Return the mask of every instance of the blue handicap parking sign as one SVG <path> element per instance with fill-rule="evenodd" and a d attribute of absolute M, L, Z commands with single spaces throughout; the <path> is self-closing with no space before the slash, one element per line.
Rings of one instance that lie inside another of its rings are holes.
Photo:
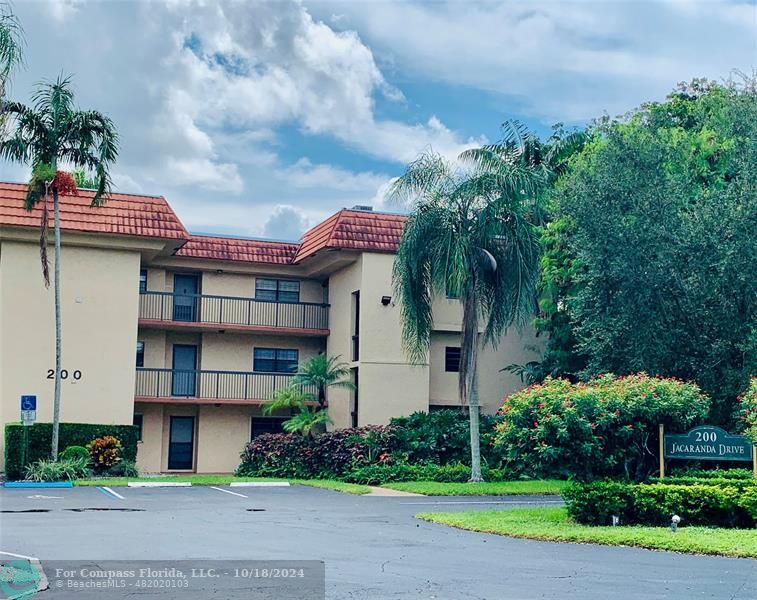
<path fill-rule="evenodd" d="M 21 395 L 21 411 L 36 411 L 37 398 L 36 395 Z"/>

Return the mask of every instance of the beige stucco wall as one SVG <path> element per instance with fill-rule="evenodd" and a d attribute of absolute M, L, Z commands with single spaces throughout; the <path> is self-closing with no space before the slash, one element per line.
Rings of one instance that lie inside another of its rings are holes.
<path fill-rule="evenodd" d="M 351 362 L 353 326 L 352 317 L 352 293 L 361 289 L 361 278 L 362 262 L 359 257 L 355 262 L 332 274 L 329 279 L 329 291 L 330 313 L 329 320 L 330 334 L 327 340 L 327 355 L 332 356 L 339 356 L 341 361 L 356 365 Z M 328 391 L 329 415 L 333 422 L 332 428 L 339 428 L 350 427 L 352 423 L 352 391 L 342 388 L 333 388 Z"/>
<path fill-rule="evenodd" d="M 139 444 L 137 466 L 143 474 L 168 471 L 169 436 L 171 416 L 195 416 L 195 471 L 199 473 L 232 473 L 240 463 L 239 455 L 250 438 L 251 432 L 251 418 L 262 415 L 258 406 L 228 405 L 219 406 L 209 405 L 193 406 L 181 405 L 136 403 L 135 412 L 143 415 L 143 441 Z"/>
<path fill-rule="evenodd" d="M 459 405 L 458 390 L 458 372 L 445 372 L 445 350 L 446 346 L 460 347 L 460 333 L 433 332 L 430 341 L 429 372 L 429 405 Z"/>
<path fill-rule="evenodd" d="M 62 368 L 68 371 L 70 377 L 63 381 L 61 399 L 61 421 L 77 422 L 131 424 L 133 414 L 134 368 L 140 256 L 137 251 L 82 248 L 65 245 L 65 237 L 61 265 L 62 277 L 61 286 L 63 357 Z M 52 418 L 53 379 L 47 379 L 48 370 L 55 367 L 53 287 L 45 288 L 41 277 L 38 245 L 4 240 L 0 247 L 0 392 L 0 417 L 3 422 L 19 420 L 19 395 L 34 394 L 38 397 L 38 422 L 49 422 Z M 74 381 L 74 371 L 81 371 L 81 379 Z M 3 456 L 2 439 L 0 435 L 0 462 Z M 51 250 L 51 274 L 53 269 Z"/>
<path fill-rule="evenodd" d="M 253 351 L 255 347 L 272 348 L 298 349 L 300 363 L 324 350 L 324 342 L 318 338 L 307 338 L 292 336 L 280 336 L 264 335 L 204 333 L 202 337 L 202 349 L 201 368 L 205 370 L 248 371 L 253 371 Z"/>

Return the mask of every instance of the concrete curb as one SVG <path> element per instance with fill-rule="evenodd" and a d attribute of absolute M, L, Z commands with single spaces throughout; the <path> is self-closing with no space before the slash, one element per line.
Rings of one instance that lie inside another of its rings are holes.
<path fill-rule="evenodd" d="M 290 487 L 290 483 L 285 481 L 281 482 L 231 482 L 229 487 Z"/>
<path fill-rule="evenodd" d="M 3 484 L 3 487 L 10 488 L 73 488 L 73 483 L 69 481 L 61 482 L 43 482 L 21 481 L 14 481 L 12 482 L 8 481 Z"/>
<path fill-rule="evenodd" d="M 189 482 L 128 482 L 126 487 L 135 488 L 149 488 L 172 487 L 191 487 L 193 483 Z"/>

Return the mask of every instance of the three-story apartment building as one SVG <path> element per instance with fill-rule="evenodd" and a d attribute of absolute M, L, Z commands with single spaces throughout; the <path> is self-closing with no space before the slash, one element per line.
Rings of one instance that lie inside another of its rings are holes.
<path fill-rule="evenodd" d="M 284 416 L 262 416 L 261 405 L 276 390 L 288 385 L 299 363 L 323 351 L 349 363 L 356 389 L 329 389 L 328 407 L 334 428 L 385 423 L 392 417 L 456 404 L 461 310 L 459 301 L 441 297 L 434 302 L 434 330 L 427 362 L 412 365 L 402 351 L 400 309 L 393 296 L 391 272 L 405 217 L 359 207 L 341 210 L 304 234 L 299 243 L 189 234 L 163 197 L 113 194 L 103 207 L 90 208 L 91 192 L 82 190 L 79 196 L 61 198 L 63 359 L 62 420 L 67 422 L 134 423 L 142 427 L 138 461 L 141 471 L 231 472 L 237 465 L 243 445 L 261 432 L 279 431 Z M 38 241 L 41 210 L 24 211 L 25 184 L 0 184 L 0 407 L 2 422 L 17 421 L 20 394 L 38 395 L 38 421 L 51 421 L 54 366 L 53 292 L 41 282 Z M 479 390 L 484 411 L 495 412 L 503 395 L 520 385 L 516 376 L 500 371 L 507 364 L 533 359 L 533 332 L 511 332 L 504 337 L 497 349 L 485 349 L 480 356 Z"/>

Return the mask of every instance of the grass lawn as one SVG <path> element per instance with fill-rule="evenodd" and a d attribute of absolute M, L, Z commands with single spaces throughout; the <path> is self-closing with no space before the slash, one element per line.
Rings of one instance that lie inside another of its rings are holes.
<path fill-rule="evenodd" d="M 607 545 L 631 546 L 688 553 L 757 558 L 757 534 L 756 530 L 695 527 L 681 527 L 676 534 L 664 527 L 629 526 L 611 527 L 596 527 L 576 524 L 570 521 L 564 508 L 531 508 L 481 512 L 437 513 L 425 513 L 417 515 L 419 519 L 474 531 L 499 534 L 515 537 L 551 541 L 593 543 Z"/>
<path fill-rule="evenodd" d="M 427 481 L 387 483 L 381 487 L 402 491 L 434 496 L 511 495 L 559 495 L 568 482 L 558 480 L 527 480 L 522 481 L 508 481 L 488 482 L 472 484 L 468 483 L 444 483 Z"/>
<path fill-rule="evenodd" d="M 237 477 L 228 474 L 210 475 L 203 475 L 189 474 L 187 475 L 168 475 L 149 477 L 132 477 L 128 478 L 122 477 L 77 480 L 74 486 L 97 486 L 120 487 L 127 486 L 128 482 L 190 482 L 194 485 L 211 485 L 215 486 L 222 485 L 227 485 L 232 482 L 277 481 L 289 481 L 290 483 L 322 488 L 346 493 L 363 494 L 370 492 L 370 487 L 330 480 L 290 480 L 279 478 Z"/>

